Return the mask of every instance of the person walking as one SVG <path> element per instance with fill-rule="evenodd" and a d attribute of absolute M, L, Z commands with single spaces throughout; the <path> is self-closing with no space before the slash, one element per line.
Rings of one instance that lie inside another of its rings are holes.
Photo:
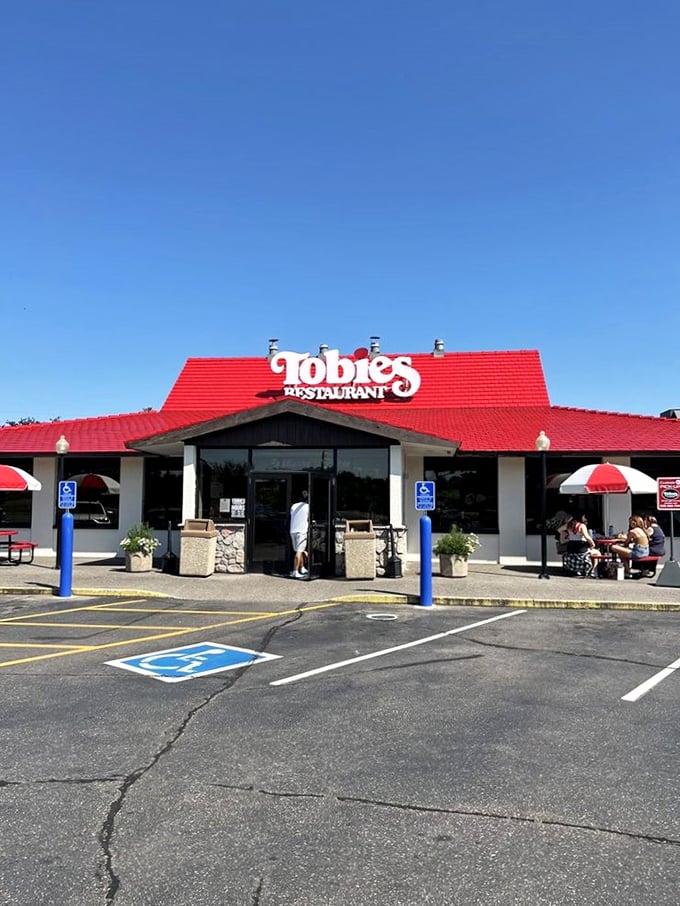
<path fill-rule="evenodd" d="M 308 492 L 303 490 L 298 501 L 294 502 L 290 509 L 290 524 L 289 529 L 294 556 L 293 569 L 290 574 L 290 578 L 303 579 L 309 574 L 305 564 L 305 560 L 307 556 L 307 546 L 309 522 L 309 515 Z"/>

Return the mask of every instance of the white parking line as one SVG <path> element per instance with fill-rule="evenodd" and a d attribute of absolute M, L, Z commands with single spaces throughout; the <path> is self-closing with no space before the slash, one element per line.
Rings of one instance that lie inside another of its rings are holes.
<path fill-rule="evenodd" d="M 451 635 L 456 634 L 503 619 L 528 612 L 525 610 L 515 610 L 451 630 L 406 643 L 402 645 L 359 656 L 324 666 L 292 676 L 271 682 L 270 685 L 277 686 L 292 683 L 316 675 L 334 670 L 352 664 L 371 659 L 427 643 Z"/>
<path fill-rule="evenodd" d="M 621 700 L 626 701 L 635 702 L 643 696 L 655 686 L 669 676 L 680 667 L 680 658 L 644 682 L 622 697 Z"/>

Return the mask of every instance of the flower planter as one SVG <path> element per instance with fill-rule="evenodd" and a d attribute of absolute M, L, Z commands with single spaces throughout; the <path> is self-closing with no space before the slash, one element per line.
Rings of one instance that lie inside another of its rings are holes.
<path fill-rule="evenodd" d="M 140 552 L 125 552 L 125 570 L 131 572 L 144 572 L 152 570 L 153 562 L 153 556 L 151 553 L 147 554 Z"/>
<path fill-rule="evenodd" d="M 468 559 L 459 555 L 449 555 L 439 554 L 440 568 L 440 572 L 443 577 L 452 577 L 450 578 L 465 577 L 468 575 Z"/>

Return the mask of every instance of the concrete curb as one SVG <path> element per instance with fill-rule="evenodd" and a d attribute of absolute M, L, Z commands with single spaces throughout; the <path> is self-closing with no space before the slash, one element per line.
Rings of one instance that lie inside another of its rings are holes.
<path fill-rule="evenodd" d="M 660 602 L 573 600 L 491 597 L 433 596 L 433 605 L 440 606 L 483 607 L 500 607 L 530 609 L 617 610 L 658 612 L 680 612 L 680 603 Z M 420 606 L 420 596 L 413 594 L 380 594 L 368 592 L 360 594 L 355 593 L 332 596 L 326 599 L 326 603 L 359 603 L 373 605 L 405 605 Z M 138 589 L 113 589 L 80 587 L 72 589 L 72 597 L 126 597 L 176 600 L 177 596 L 165 593 Z M 0 595 L 32 596 L 43 595 L 58 597 L 58 586 L 40 587 L 0 587 Z M 304 607 L 302 602 L 297 606 Z"/>
<path fill-rule="evenodd" d="M 433 596 L 433 604 L 439 606 L 490 607 L 500 607 L 530 609 L 635 610 L 639 611 L 680 612 L 680 604 L 669 602 L 635 602 L 623 601 L 613 602 L 570 600 L 550 600 L 495 598 L 478 598 Z M 400 595 L 376 595 L 370 594 L 362 595 L 350 594 L 329 598 L 330 603 L 404 604 L 421 606 L 419 596 L 410 594 Z"/>
<path fill-rule="evenodd" d="M 85 588 L 73 588 L 70 596 L 83 596 L 130 597 L 153 598 L 173 598 L 174 596 L 153 591 L 132 589 L 127 590 L 117 589 Z M 48 587 L 34 588 L 23 586 L 19 587 L 0 587 L 0 595 L 9 595 L 26 596 L 41 595 L 58 596 L 58 587 Z"/>

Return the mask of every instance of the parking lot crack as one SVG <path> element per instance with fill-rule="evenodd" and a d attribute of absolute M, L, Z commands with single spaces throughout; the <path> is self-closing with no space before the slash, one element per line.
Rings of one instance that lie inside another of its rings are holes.
<path fill-rule="evenodd" d="M 465 640 L 473 644 L 494 649 L 531 653 L 550 654 L 570 657 L 612 662 L 654 668 L 661 665 L 635 659 L 592 653 L 529 646 L 511 645 L 485 641 L 466 635 Z"/>
<path fill-rule="evenodd" d="M 118 790 L 118 794 L 111 803 L 99 833 L 98 838 L 104 858 L 104 869 L 107 883 L 106 904 L 113 904 L 120 885 L 120 879 L 115 871 L 112 847 L 116 819 L 132 787 L 151 770 L 174 746 L 182 736 L 194 717 L 205 708 L 218 696 L 234 687 L 250 665 L 246 665 L 232 672 L 228 679 L 187 712 L 170 738 L 152 755 L 147 764 L 137 768 L 125 776 Z M 275 634 L 283 627 L 300 619 L 303 615 L 303 610 L 298 610 L 295 615 L 272 627 L 263 638 L 261 647 L 264 652 Z"/>
<path fill-rule="evenodd" d="M 420 813 L 443 814 L 514 822 L 538 826 L 550 826 L 610 835 L 643 841 L 652 844 L 680 846 L 680 839 L 595 825 L 565 821 L 560 819 L 552 819 L 497 812 L 487 812 L 474 810 L 425 806 L 392 802 L 383 800 L 374 800 L 367 798 L 341 795 L 334 797 L 340 802 L 353 803 Z"/>
<path fill-rule="evenodd" d="M 65 785 L 85 785 L 107 783 L 117 782 L 121 779 L 120 775 L 110 776 L 82 778 L 73 778 L 69 777 L 59 778 L 38 778 L 24 781 L 20 780 L 16 781 L 0 780 L 0 788 L 4 787 L 15 786 L 21 787 L 26 786 L 37 786 L 50 784 Z"/>

